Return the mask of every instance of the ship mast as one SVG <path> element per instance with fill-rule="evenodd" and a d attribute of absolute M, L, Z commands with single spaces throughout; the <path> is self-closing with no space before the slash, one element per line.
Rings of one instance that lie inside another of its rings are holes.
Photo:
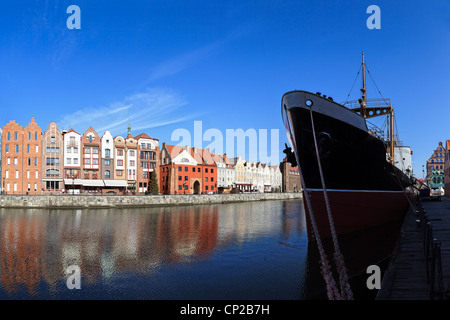
<path fill-rule="evenodd" d="M 362 86 L 361 90 L 362 96 L 359 100 L 358 98 L 359 107 L 354 108 L 350 109 L 358 113 L 366 119 L 369 118 L 385 115 L 389 115 L 389 124 L 390 128 L 387 139 L 388 145 L 388 152 L 391 164 L 394 165 L 394 151 L 395 147 L 394 136 L 394 110 L 390 103 L 390 99 L 372 99 L 368 102 L 367 98 L 366 87 L 366 67 L 364 57 L 364 52 L 362 52 Z"/>
<path fill-rule="evenodd" d="M 367 117 L 366 108 L 367 104 L 366 87 L 366 80 L 365 69 L 364 52 L 362 52 L 362 87 L 361 91 L 362 93 L 362 97 L 360 101 L 361 109 L 361 115 L 365 118 Z"/>

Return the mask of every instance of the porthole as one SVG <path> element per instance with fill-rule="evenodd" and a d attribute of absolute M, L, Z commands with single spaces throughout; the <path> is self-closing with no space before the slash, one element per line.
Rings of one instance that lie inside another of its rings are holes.
<path fill-rule="evenodd" d="M 305 102 L 305 105 L 308 107 L 312 107 L 313 103 L 313 101 L 309 99 L 308 98 Z"/>

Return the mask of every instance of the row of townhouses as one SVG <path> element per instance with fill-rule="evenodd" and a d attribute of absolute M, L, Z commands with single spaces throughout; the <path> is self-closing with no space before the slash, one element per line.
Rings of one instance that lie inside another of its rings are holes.
<path fill-rule="evenodd" d="M 130 125 L 126 138 L 119 135 L 114 137 L 108 130 L 101 136 L 91 127 L 83 133 L 78 133 L 74 129 L 60 130 L 55 122 L 51 122 L 43 133 L 33 117 L 26 127 L 20 126 L 17 122 L 11 121 L 5 125 L 1 131 L 1 192 L 8 194 L 131 194 L 144 194 L 150 191 L 151 178 L 156 179 L 160 194 L 196 194 L 242 192 L 291 192 L 300 190 L 298 182 L 292 183 L 292 179 L 299 181 L 298 172 L 290 167 L 291 182 L 284 185 L 282 171 L 286 164 L 270 166 L 257 162 L 244 161 L 241 157 L 228 158 L 226 154 L 215 154 L 206 149 L 168 145 L 163 143 L 160 149 L 159 140 L 142 133 L 132 137 Z"/>

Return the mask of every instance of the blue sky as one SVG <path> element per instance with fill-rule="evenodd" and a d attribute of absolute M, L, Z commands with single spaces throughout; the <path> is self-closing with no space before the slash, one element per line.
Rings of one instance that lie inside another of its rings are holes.
<path fill-rule="evenodd" d="M 422 1 L 203 1 L 113 1 L 91 0 L 49 1 L 19 0 L 0 4 L 0 85 L 1 125 L 13 119 L 25 126 L 33 115 L 44 131 L 50 121 L 55 121 L 63 128 L 72 127 L 81 133 L 91 125 L 101 134 L 108 129 L 115 135 L 125 135 L 129 118 L 134 136 L 144 131 L 151 136 L 170 143 L 171 133 L 178 128 L 193 130 L 194 120 L 202 120 L 203 129 L 216 128 L 225 133 L 225 129 L 280 129 L 280 150 L 286 141 L 280 114 L 280 103 L 283 93 L 295 89 L 319 91 L 339 101 L 346 99 L 360 65 L 361 51 L 365 52 L 367 65 L 384 97 L 390 98 L 395 109 L 400 140 L 412 147 L 415 176 L 422 177 L 422 166 L 440 141 L 450 140 L 450 131 L 444 122 L 449 116 L 448 100 L 449 78 L 450 3 L 444 0 Z M 70 30 L 66 27 L 67 7 L 74 4 L 81 8 L 81 30 Z M 381 8 L 381 30 L 370 30 L 366 27 L 367 7 L 374 4 Z M 379 97 L 368 78 L 368 97 Z M 352 92 L 352 98 L 357 99 L 359 81 Z"/>

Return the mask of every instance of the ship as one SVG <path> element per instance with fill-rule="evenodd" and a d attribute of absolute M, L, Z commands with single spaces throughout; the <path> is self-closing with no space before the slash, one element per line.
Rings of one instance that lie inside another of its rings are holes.
<path fill-rule="evenodd" d="M 303 199 L 306 214 L 308 239 L 313 240 L 318 236 L 323 239 L 328 238 L 335 232 L 337 236 L 402 221 L 415 196 L 411 175 L 395 166 L 394 153 L 399 144 L 394 133 L 395 115 L 390 100 L 385 98 L 367 99 L 366 88 L 366 64 L 362 52 L 362 80 L 361 97 L 357 100 L 338 103 L 332 98 L 318 92 L 314 93 L 301 90 L 287 91 L 282 97 L 281 107 L 283 119 L 291 148 L 286 145 L 285 152 L 291 165 L 298 166 L 301 175 Z M 385 116 L 389 126 L 384 131 L 369 123 L 369 118 Z"/>

